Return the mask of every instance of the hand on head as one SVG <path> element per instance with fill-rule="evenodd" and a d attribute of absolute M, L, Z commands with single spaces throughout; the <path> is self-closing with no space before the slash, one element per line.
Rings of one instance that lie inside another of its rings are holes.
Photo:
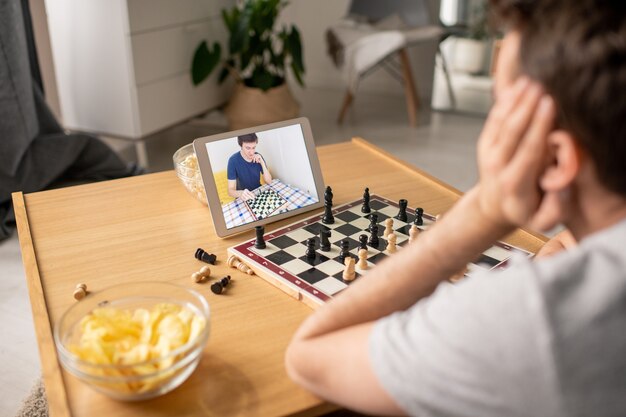
<path fill-rule="evenodd" d="M 263 160 L 262 156 L 260 154 L 256 153 L 256 155 L 255 153 L 252 159 L 252 162 L 261 164 Z"/>
<path fill-rule="evenodd" d="M 478 143 L 478 162 L 480 178 L 480 210 L 496 223 L 515 226 L 529 225 L 544 230 L 551 227 L 560 221 L 559 197 L 558 193 L 547 191 L 542 185 L 543 178 L 552 161 L 550 143 L 555 125 L 555 106 L 553 101 L 543 90 L 541 86 L 525 77 L 521 77 L 515 84 L 500 95 L 489 115 Z"/>

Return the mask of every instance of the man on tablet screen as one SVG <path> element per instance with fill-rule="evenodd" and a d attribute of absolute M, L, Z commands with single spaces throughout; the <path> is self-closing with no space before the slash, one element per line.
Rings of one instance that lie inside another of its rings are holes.
<path fill-rule="evenodd" d="M 244 201 L 255 198 L 253 190 L 260 187 L 260 176 L 263 175 L 264 180 L 268 185 L 272 180 L 272 176 L 268 169 L 264 159 L 256 150 L 258 143 L 258 136 L 254 133 L 242 135 L 237 137 L 238 143 L 241 148 L 241 150 L 230 157 L 227 165 L 228 193 L 232 198 L 239 198 Z"/>

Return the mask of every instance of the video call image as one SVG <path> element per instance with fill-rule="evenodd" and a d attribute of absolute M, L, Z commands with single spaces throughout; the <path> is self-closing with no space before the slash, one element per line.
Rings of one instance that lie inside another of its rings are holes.
<path fill-rule="evenodd" d="M 297 124 L 206 143 L 206 147 L 227 229 L 243 225 L 272 216 L 301 208 L 315 203 L 319 201 L 301 127 Z"/>

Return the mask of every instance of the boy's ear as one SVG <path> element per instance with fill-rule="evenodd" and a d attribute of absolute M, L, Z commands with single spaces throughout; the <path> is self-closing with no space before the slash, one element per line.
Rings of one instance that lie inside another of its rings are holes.
<path fill-rule="evenodd" d="M 545 192 L 558 192 L 567 189 L 572 183 L 580 172 L 581 156 L 581 150 L 577 142 L 571 134 L 562 130 L 557 130 L 549 134 L 548 139 L 548 154 L 549 162 L 546 169 L 541 177 L 540 182 L 541 189 Z"/>

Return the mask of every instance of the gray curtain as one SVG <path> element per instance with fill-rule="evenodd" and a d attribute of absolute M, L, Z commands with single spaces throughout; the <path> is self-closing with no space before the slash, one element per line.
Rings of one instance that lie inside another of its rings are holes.
<path fill-rule="evenodd" d="M 141 169 L 133 164 L 127 165 L 107 146 L 97 138 L 86 134 L 66 134 L 48 107 L 38 83 L 33 81 L 33 75 L 38 76 L 39 70 L 35 53 L 27 0 L 22 3 L 18 0 L 0 0 L 0 240 L 9 237 L 15 226 L 10 194 L 15 191 L 34 192 L 64 182 L 82 182 L 118 178 L 141 173 Z"/>

